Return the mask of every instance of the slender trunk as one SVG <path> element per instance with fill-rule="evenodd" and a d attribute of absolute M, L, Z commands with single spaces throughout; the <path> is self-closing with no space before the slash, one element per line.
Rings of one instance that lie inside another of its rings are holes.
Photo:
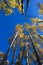
<path fill-rule="evenodd" d="M 32 38 L 31 37 L 29 33 L 30 40 L 32 44 L 35 54 L 36 57 L 38 62 L 38 65 L 42 65 L 40 61 L 40 59 L 38 55 L 34 45 L 33 42 Z"/>
<path fill-rule="evenodd" d="M 28 57 L 28 53 L 25 55 L 27 56 L 26 61 L 26 65 L 29 65 Z"/>
<path fill-rule="evenodd" d="M 12 59 L 10 65 L 12 65 L 14 60 L 15 51 L 14 50 L 12 57 Z"/>
<path fill-rule="evenodd" d="M 1 61 L 1 65 L 5 64 L 4 63 L 5 60 L 6 62 L 9 52 L 10 52 L 10 48 L 8 48 L 7 52 L 2 62 Z"/>
<path fill-rule="evenodd" d="M 8 55 L 13 44 L 15 40 L 18 35 L 18 32 L 16 32 L 16 34 L 11 44 L 8 49 L 2 62 L 1 65 L 3 65 L 4 61 L 7 60 Z"/>

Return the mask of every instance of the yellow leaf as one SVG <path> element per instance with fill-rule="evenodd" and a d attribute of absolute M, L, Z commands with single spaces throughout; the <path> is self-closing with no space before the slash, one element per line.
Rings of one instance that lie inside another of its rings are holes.
<path fill-rule="evenodd" d="M 5 13 L 7 15 L 8 15 L 12 14 L 13 10 L 9 8 L 6 8 Z"/>
<path fill-rule="evenodd" d="M 31 18 L 31 20 L 35 25 L 38 21 L 39 22 L 43 21 L 43 20 L 42 20 L 38 18 Z"/>
<path fill-rule="evenodd" d="M 24 38 L 24 33 L 19 33 L 18 37 L 20 38 Z"/>
<path fill-rule="evenodd" d="M 23 28 L 21 24 L 20 26 L 19 23 L 16 27 L 16 31 L 19 32 L 23 32 Z"/>

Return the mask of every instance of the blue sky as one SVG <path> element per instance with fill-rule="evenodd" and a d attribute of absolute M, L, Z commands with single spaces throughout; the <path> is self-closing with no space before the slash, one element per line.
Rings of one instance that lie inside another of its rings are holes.
<path fill-rule="evenodd" d="M 7 50 L 9 45 L 8 39 L 14 32 L 14 31 L 16 24 L 24 24 L 26 21 L 26 23 L 30 23 L 31 24 L 30 18 L 33 17 L 37 17 L 43 19 L 43 15 L 41 16 L 40 17 L 38 10 L 39 12 L 39 8 L 37 6 L 37 2 L 40 2 L 40 4 L 43 0 L 30 0 L 29 9 L 28 7 L 27 15 L 29 18 L 28 19 L 23 15 L 21 15 L 17 9 L 14 9 L 14 12 L 9 16 L 5 16 L 5 14 L 4 13 L 0 11 L 0 51 L 2 51 L 6 53 Z M 40 34 L 42 34 L 41 32 Z"/>

